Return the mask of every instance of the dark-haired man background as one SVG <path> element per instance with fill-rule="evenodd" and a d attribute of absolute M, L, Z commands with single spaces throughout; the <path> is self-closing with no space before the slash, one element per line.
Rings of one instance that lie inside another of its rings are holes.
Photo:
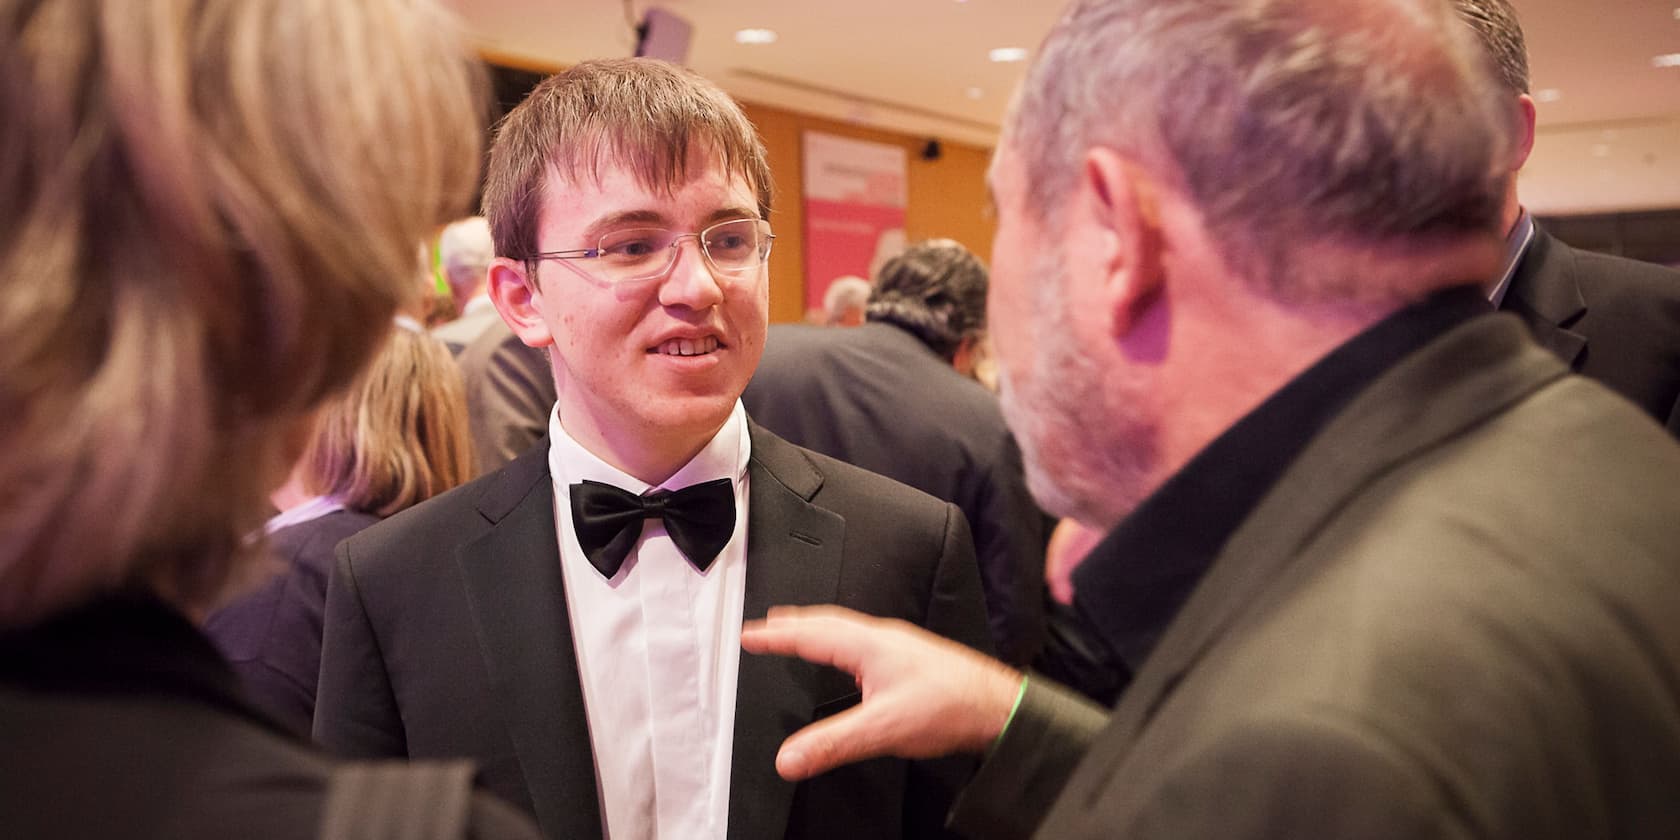
<path fill-rule="evenodd" d="M 751 417 L 787 440 L 892 478 L 957 505 L 964 512 L 974 536 L 993 642 L 1003 660 L 1024 666 L 1037 652 L 1044 625 L 1043 569 L 1047 522 L 1027 491 L 1017 444 L 1005 425 L 995 396 L 969 377 L 984 334 L 988 270 L 976 256 L 954 240 L 938 239 L 916 244 L 882 265 L 868 300 L 864 326 L 844 331 L 789 324 L 770 327 L 763 360 L 742 398 Z"/>
<path fill-rule="evenodd" d="M 1549 235 L 1520 204 L 1515 176 L 1507 187 L 1500 223 L 1506 234 L 1506 255 L 1489 288 L 1489 297 L 1499 309 L 1518 315 L 1530 326 L 1536 340 L 1578 373 L 1596 379 L 1640 406 L 1675 434 L 1680 434 L 1680 272 L 1653 264 L 1576 249 Z M 1536 106 L 1529 92 L 1529 72 L 1525 38 L 1514 8 L 1505 0 L 1452 0 L 1459 15 L 1469 24 L 1497 71 L 1497 78 L 1517 105 L 1520 132 L 1508 165 L 1513 174 L 1524 165 L 1535 141 Z"/>

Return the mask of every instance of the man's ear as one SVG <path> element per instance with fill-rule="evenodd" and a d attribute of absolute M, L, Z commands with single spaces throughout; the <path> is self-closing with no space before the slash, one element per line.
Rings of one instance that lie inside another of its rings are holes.
<path fill-rule="evenodd" d="M 553 344 L 554 339 L 539 307 L 540 294 L 535 290 L 537 277 L 527 271 L 527 264 L 521 261 L 498 257 L 493 260 L 488 270 L 488 294 L 503 320 L 524 344 L 534 347 L 545 347 Z"/>
<path fill-rule="evenodd" d="M 1533 149 L 1537 120 L 1537 107 L 1532 97 L 1527 93 L 1517 96 L 1517 135 L 1513 155 L 1514 159 L 1510 168 L 1512 172 L 1520 170 L 1525 164 Z"/>
<path fill-rule="evenodd" d="M 1098 147 L 1087 150 L 1078 185 L 1085 221 L 1096 230 L 1104 293 L 1112 318 L 1111 330 L 1117 338 L 1126 335 L 1158 298 L 1163 286 L 1161 224 L 1156 184 L 1145 170 L 1113 149 Z"/>

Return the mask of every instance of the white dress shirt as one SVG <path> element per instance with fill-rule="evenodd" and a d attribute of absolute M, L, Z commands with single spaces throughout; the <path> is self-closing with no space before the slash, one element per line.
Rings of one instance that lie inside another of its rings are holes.
<path fill-rule="evenodd" d="M 743 408 L 738 400 L 728 420 L 702 451 L 661 486 L 651 487 L 593 456 L 565 432 L 557 413 L 551 413 L 549 458 L 563 578 L 595 762 L 605 837 L 609 840 L 722 840 L 726 832 L 746 562 L 749 438 Z M 571 517 L 569 486 L 586 479 L 611 484 L 637 495 L 656 489 L 676 490 L 719 477 L 733 480 L 737 513 L 733 536 L 705 573 L 700 572 L 678 551 L 658 519 L 649 519 L 622 567 L 611 580 L 604 578 L 582 552 Z"/>

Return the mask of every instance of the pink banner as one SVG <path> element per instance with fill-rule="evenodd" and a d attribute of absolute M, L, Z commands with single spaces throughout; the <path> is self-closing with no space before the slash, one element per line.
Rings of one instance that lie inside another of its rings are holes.
<path fill-rule="evenodd" d="M 849 275 L 871 279 L 879 265 L 902 251 L 905 244 L 904 222 L 907 193 L 906 177 L 907 159 L 902 147 L 809 132 L 804 135 L 805 251 L 806 310 L 820 309 L 825 291 L 836 278 Z"/>

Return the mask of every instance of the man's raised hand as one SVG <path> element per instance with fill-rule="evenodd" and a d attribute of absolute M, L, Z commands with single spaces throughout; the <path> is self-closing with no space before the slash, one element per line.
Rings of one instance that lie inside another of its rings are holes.
<path fill-rule="evenodd" d="M 747 622 L 742 629 L 742 646 L 748 653 L 790 655 L 846 671 L 856 677 L 863 698 L 861 705 L 803 728 L 785 740 L 776 760 L 778 774 L 789 780 L 799 781 L 845 764 L 886 755 L 912 759 L 930 758 L 961 752 L 981 753 L 1001 733 L 1009 718 L 1023 676 L 1019 672 L 966 647 L 899 620 L 875 618 L 837 606 L 773 607 L 765 620 Z"/>

